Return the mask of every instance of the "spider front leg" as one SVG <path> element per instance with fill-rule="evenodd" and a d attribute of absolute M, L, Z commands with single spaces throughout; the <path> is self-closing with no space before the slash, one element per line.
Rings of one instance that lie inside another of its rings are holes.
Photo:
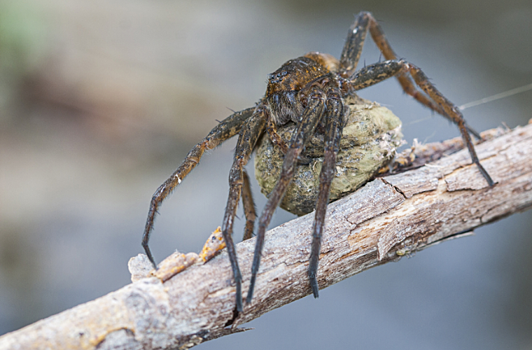
<path fill-rule="evenodd" d="M 490 186 L 495 184 L 488 173 L 480 163 L 470 136 L 469 131 L 462 114 L 454 104 L 442 95 L 428 79 L 421 69 L 403 60 L 391 60 L 382 62 L 366 67 L 355 73 L 351 83 L 354 89 L 358 90 L 375 84 L 393 76 L 404 73 L 409 73 L 412 77 L 419 88 L 427 94 L 442 110 L 444 115 L 458 126 L 465 144 L 467 147 L 473 162 L 476 164 L 480 172 Z"/>
<path fill-rule="evenodd" d="M 344 122 L 344 109 L 339 95 L 332 96 L 330 93 L 327 100 L 327 110 L 324 143 L 324 158 L 322 168 L 320 174 L 320 180 L 318 196 L 316 202 L 315 218 L 313 226 L 313 236 L 308 273 L 311 287 L 315 298 L 319 297 L 319 288 L 317 280 L 317 274 L 321 244 L 321 239 L 324 226 L 326 211 L 329 200 L 330 186 L 336 172 L 336 160 L 339 150 L 339 145 L 342 133 Z"/>
<path fill-rule="evenodd" d="M 188 153 L 184 160 L 177 170 L 156 190 L 152 197 L 149 210 L 142 241 L 142 245 L 148 258 L 156 269 L 157 265 L 149 248 L 149 240 L 153 227 L 156 214 L 159 207 L 164 200 L 198 163 L 205 150 L 213 149 L 224 141 L 238 134 L 246 121 L 253 113 L 255 106 L 235 113 L 225 119 L 212 129 L 210 133 Z"/>
<path fill-rule="evenodd" d="M 249 186 L 249 179 L 246 178 L 243 168 L 247 163 L 257 141 L 262 134 L 265 128 L 266 123 L 265 110 L 260 104 L 256 109 L 253 115 L 246 123 L 240 132 L 229 177 L 229 195 L 222 225 L 222 233 L 226 244 L 235 282 L 236 292 L 236 308 L 240 313 L 243 309 L 242 300 L 242 278 L 237 259 L 235 247 L 232 237 L 234 219 L 236 215 L 237 206 L 242 194 L 242 197 L 247 220 L 245 236 L 252 236 L 253 222 L 251 222 L 251 232 L 247 232 L 249 223 L 252 216 L 248 216 L 250 209 L 253 205 L 251 198 L 251 192 L 246 189 L 242 192 L 242 187 Z"/>
<path fill-rule="evenodd" d="M 314 132 L 322 116 L 323 112 L 325 96 L 323 92 L 316 88 L 311 91 L 307 102 L 308 104 L 304 112 L 301 120 L 292 138 L 284 159 L 282 168 L 278 182 L 270 194 L 267 202 L 259 219 L 252 269 L 252 273 L 248 292 L 246 302 L 251 303 L 256 279 L 260 264 L 260 260 L 263 246 L 266 229 L 271 220 L 273 213 L 278 206 L 287 188 L 293 177 L 297 163 L 298 157 L 302 152 L 306 142 Z"/>

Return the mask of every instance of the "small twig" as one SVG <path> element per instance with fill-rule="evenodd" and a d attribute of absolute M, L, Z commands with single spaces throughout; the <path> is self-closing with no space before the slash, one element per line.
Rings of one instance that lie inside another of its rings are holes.
<path fill-rule="evenodd" d="M 324 288 L 371 267 L 397 260 L 406 255 L 453 237 L 459 237 L 478 227 L 532 206 L 532 124 L 479 144 L 477 149 L 480 160 L 497 184 L 490 188 L 464 151 L 439 159 L 436 163 L 396 175 L 374 180 L 355 193 L 333 203 L 329 206 L 320 259 L 319 278 L 320 288 Z M 187 348 L 208 340 L 242 330 L 236 326 L 256 318 L 269 311 L 310 294 L 307 272 L 313 215 L 309 214 L 286 223 L 268 232 L 253 302 L 245 307 L 244 313 L 235 319 L 234 307 L 235 289 L 232 283 L 231 268 L 225 251 L 206 264 L 192 266 L 163 283 L 156 277 L 142 279 L 108 295 L 40 321 L 27 327 L 0 337 L 0 349 L 52 348 L 57 349 L 164 349 Z M 246 289 L 254 247 L 254 238 L 238 244 L 238 255 Z M 443 155 L 442 148 L 434 147 Z M 432 159 L 428 150 L 427 159 Z"/>

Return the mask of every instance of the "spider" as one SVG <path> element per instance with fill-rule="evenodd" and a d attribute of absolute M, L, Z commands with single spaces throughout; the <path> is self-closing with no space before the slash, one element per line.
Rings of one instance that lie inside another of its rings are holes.
<path fill-rule="evenodd" d="M 348 32 L 347 39 L 339 60 L 328 54 L 313 52 L 288 61 L 270 75 L 265 96 L 252 107 L 234 113 L 222 121 L 200 142 L 189 152 L 180 166 L 156 191 L 152 197 L 142 242 L 147 256 L 156 269 L 156 265 L 148 244 L 157 210 L 162 202 L 197 164 L 205 151 L 214 148 L 231 137 L 238 135 L 238 140 L 229 177 L 229 193 L 222 225 L 222 231 L 231 264 L 236 291 L 236 311 L 243 311 L 242 290 L 242 279 L 232 238 L 233 224 L 238 204 L 241 198 L 246 219 L 244 239 L 252 237 L 256 215 L 250 189 L 250 181 L 244 168 L 262 136 L 268 136 L 275 147 L 279 147 L 284 155 L 284 159 L 278 180 L 270 194 L 259 220 L 249 288 L 245 303 L 251 303 L 267 226 L 287 189 L 299 164 L 305 161 L 305 148 L 312 136 L 319 135 L 322 140 L 323 158 L 315 207 L 315 215 L 308 273 L 312 294 L 317 298 L 319 294 L 317 274 L 321 240 L 331 184 L 334 176 L 339 146 L 348 111 L 346 100 L 356 98 L 357 91 L 395 76 L 405 92 L 430 109 L 457 124 L 472 160 L 489 185 L 493 186 L 494 182 L 480 163 L 471 139 L 470 133 L 480 140 L 479 135 L 467 125 L 458 108 L 440 93 L 417 66 L 398 58 L 385 37 L 381 27 L 370 12 L 360 12 Z M 386 60 L 356 70 L 368 30 Z M 296 124 L 290 140 L 286 143 L 276 130 L 290 123 Z"/>

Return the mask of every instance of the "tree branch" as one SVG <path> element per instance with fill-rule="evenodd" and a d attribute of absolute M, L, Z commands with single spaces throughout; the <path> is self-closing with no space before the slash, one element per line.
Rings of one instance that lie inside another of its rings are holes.
<path fill-rule="evenodd" d="M 497 184 L 490 189 L 464 150 L 414 170 L 374 180 L 358 191 L 329 205 L 318 276 L 321 289 L 369 268 L 399 259 L 403 256 L 469 232 L 475 228 L 532 206 L 532 124 L 486 141 L 477 146 L 479 158 Z M 154 349 L 187 348 L 208 340 L 243 330 L 237 326 L 311 293 L 307 273 L 313 214 L 308 214 L 268 231 L 253 303 L 245 307 L 244 313 L 235 319 L 234 307 L 235 289 L 232 283 L 231 267 L 225 251 L 206 264 L 195 264 L 164 282 L 154 277 L 142 279 L 109 294 L 0 337 L 0 349 L 52 348 L 57 349 Z M 251 239 L 237 245 L 237 252 L 245 283 L 243 287 L 247 290 L 255 240 Z M 428 145 L 419 150 L 418 162 L 443 154 L 461 142 L 457 139 L 438 144 Z M 483 135 L 495 135 L 501 131 L 488 131 Z"/>

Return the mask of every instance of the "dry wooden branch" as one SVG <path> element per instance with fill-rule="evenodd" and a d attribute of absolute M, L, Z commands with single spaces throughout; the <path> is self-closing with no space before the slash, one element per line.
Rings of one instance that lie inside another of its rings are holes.
<path fill-rule="evenodd" d="M 528 125 L 485 142 L 477 147 L 480 159 L 497 184 L 490 189 L 464 150 L 414 170 L 374 180 L 355 193 L 331 204 L 328 209 L 327 228 L 323 240 L 318 283 L 323 288 L 369 268 L 399 259 L 403 256 L 468 232 L 475 228 L 532 206 L 532 125 Z M 235 319 L 232 273 L 225 251 L 206 264 L 192 266 L 163 283 L 157 278 L 145 278 L 100 298 L 43 320 L 19 330 L 0 337 L 0 349 L 80 349 L 163 349 L 188 348 L 201 342 L 242 330 L 235 326 L 254 319 L 271 310 L 310 294 L 307 271 L 313 215 L 311 214 L 284 224 L 268 232 L 253 303 L 246 306 L 244 313 Z M 254 247 L 254 239 L 238 244 L 238 254 L 246 289 Z M 448 147 L 443 144 L 423 148 L 427 157 Z M 457 140 L 447 143 L 454 146 Z"/>

